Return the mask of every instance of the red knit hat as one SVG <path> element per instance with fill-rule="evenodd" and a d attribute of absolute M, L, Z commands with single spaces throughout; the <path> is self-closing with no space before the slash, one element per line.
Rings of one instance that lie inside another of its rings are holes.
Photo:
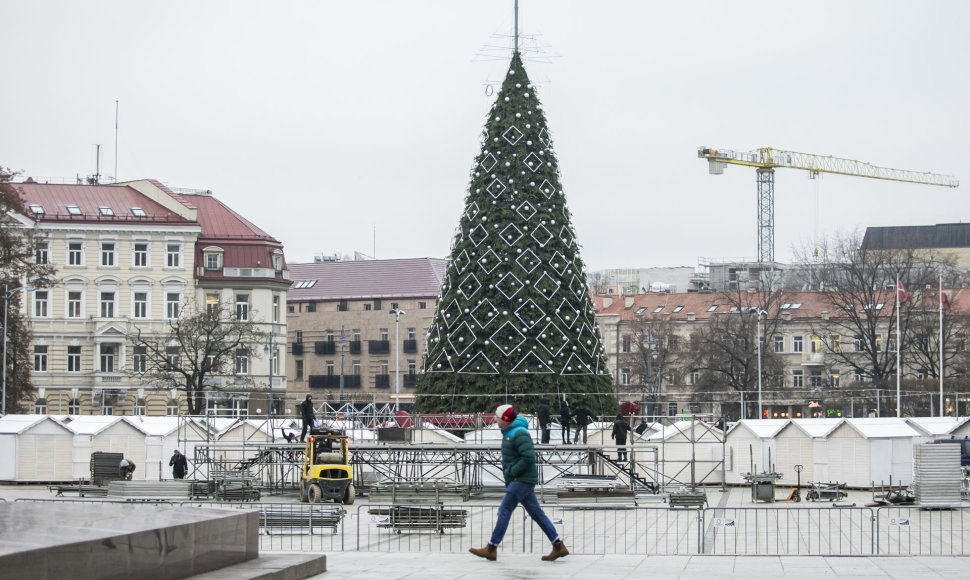
<path fill-rule="evenodd" d="M 497 418 L 498 418 L 505 422 L 511 422 L 516 414 L 512 406 L 507 404 L 498 407 L 495 412 Z"/>

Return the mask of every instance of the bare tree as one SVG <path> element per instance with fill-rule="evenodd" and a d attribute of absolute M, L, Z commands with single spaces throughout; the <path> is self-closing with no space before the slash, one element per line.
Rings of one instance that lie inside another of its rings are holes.
<path fill-rule="evenodd" d="M 818 249 L 803 252 L 796 258 L 800 265 L 808 273 L 810 286 L 820 291 L 822 301 L 828 306 L 829 318 L 813 322 L 812 332 L 822 343 L 832 364 L 849 370 L 871 382 L 868 390 L 857 384 L 861 392 L 845 394 L 864 396 L 863 390 L 875 391 L 895 387 L 896 361 L 897 305 L 899 309 L 901 343 L 905 346 L 912 338 L 911 324 L 917 311 L 912 300 L 904 300 L 897 304 L 896 280 L 898 276 L 908 290 L 908 299 L 918 299 L 918 291 L 934 279 L 933 261 L 925 252 L 912 249 L 886 249 L 870 250 L 862 248 L 859 234 L 837 236 L 820 244 Z"/>
<path fill-rule="evenodd" d="M 644 313 L 632 320 L 630 326 L 631 332 L 625 340 L 629 340 L 629 344 L 624 344 L 618 357 L 618 361 L 622 367 L 630 370 L 631 378 L 639 385 L 641 402 L 641 412 L 650 417 L 656 417 L 664 414 L 661 404 L 666 369 L 674 367 L 681 354 L 681 342 L 669 316 Z"/>
<path fill-rule="evenodd" d="M 35 227 L 24 206 L 23 198 L 11 182 L 18 174 L 0 166 L 0 269 L 2 273 L 0 293 L 7 292 L 0 307 L 6 306 L 7 326 L 0 337 L 7 339 L 6 380 L 5 388 L 7 412 L 17 413 L 25 410 L 24 405 L 34 399 L 35 393 L 31 380 L 32 358 L 30 341 L 31 336 L 27 320 L 20 308 L 21 301 L 17 291 L 25 284 L 39 289 L 53 286 L 55 270 L 47 261 L 47 250 L 41 251 L 35 238 Z"/>
<path fill-rule="evenodd" d="M 715 312 L 706 325 L 690 335 L 689 344 L 683 359 L 687 372 L 691 373 L 695 393 L 714 397 L 722 401 L 722 408 L 733 408 L 737 402 L 740 417 L 747 416 L 740 408 L 740 397 L 734 394 L 757 392 L 758 386 L 758 338 L 760 317 L 762 391 L 778 391 L 783 385 L 784 362 L 770 349 L 764 348 L 765 337 L 775 334 L 778 327 L 784 293 L 765 283 L 760 289 L 745 290 L 741 289 L 718 293 L 719 312 Z"/>
<path fill-rule="evenodd" d="M 200 309 L 193 315 L 170 320 L 164 333 L 147 333 L 140 329 L 128 336 L 136 359 L 132 373 L 158 388 L 174 388 L 185 392 L 189 413 L 195 415 L 203 413 L 205 405 L 205 391 L 230 390 L 217 385 L 210 379 L 222 376 L 234 376 L 232 390 L 251 387 L 254 381 L 249 371 L 249 364 L 257 352 L 254 346 L 266 343 L 268 334 L 251 318 L 254 313 L 250 311 L 249 320 L 238 320 L 232 311 L 221 305 Z"/>

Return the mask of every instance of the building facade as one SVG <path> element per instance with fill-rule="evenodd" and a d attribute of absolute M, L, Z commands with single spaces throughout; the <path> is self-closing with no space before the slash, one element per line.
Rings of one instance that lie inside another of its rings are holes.
<path fill-rule="evenodd" d="M 36 238 L 35 259 L 56 268 L 56 285 L 26 292 L 23 298 L 32 334 L 33 364 L 32 381 L 38 391 L 34 411 L 54 414 L 171 415 L 186 411 L 181 391 L 151 387 L 138 376 L 146 355 L 130 343 L 129 334 L 164 335 L 172 322 L 213 297 L 236 303 L 245 296 L 282 343 L 286 330 L 281 312 L 288 284 L 281 244 L 236 214 L 207 192 L 176 193 L 153 179 L 107 185 L 64 185 L 29 182 L 14 184 L 28 208 L 20 222 L 34 229 Z M 226 406 L 227 394 L 223 392 L 233 377 L 224 377 L 212 389 L 210 408 L 218 410 Z M 269 356 L 260 365 L 256 360 L 250 372 L 270 375 Z M 282 357 L 277 357 L 279 377 L 285 374 Z M 234 397 L 248 401 L 252 388 Z M 277 322 L 270 322 L 276 305 Z"/>
<path fill-rule="evenodd" d="M 388 403 L 397 401 L 406 404 L 412 399 L 424 356 L 427 331 L 434 313 L 447 261 L 442 259 L 419 258 L 412 259 L 322 262 L 290 265 L 292 285 L 287 296 L 287 380 L 290 408 L 311 393 L 317 401 L 341 402 L 341 392 L 344 401 Z"/>

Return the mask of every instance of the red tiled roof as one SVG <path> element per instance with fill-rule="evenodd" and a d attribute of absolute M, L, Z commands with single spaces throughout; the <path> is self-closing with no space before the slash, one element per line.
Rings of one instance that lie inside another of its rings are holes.
<path fill-rule="evenodd" d="M 441 283 L 447 267 L 448 260 L 433 258 L 414 258 L 406 259 L 290 264 L 289 269 L 293 283 L 287 294 L 287 301 L 424 297 L 434 298 L 439 295 Z M 297 288 L 301 281 L 316 280 L 315 284 L 308 288 Z"/>
<path fill-rule="evenodd" d="M 129 186 L 119 185 L 68 185 L 25 182 L 13 184 L 14 188 L 21 194 L 28 209 L 27 216 L 44 221 L 59 221 L 117 223 L 172 223 L 190 224 L 194 223 L 176 214 Z M 29 209 L 29 204 L 38 204 L 45 210 L 42 215 L 33 214 Z M 81 211 L 81 215 L 70 215 L 67 209 L 67 205 L 76 205 Z M 146 217 L 133 216 L 131 207 L 140 207 L 145 211 Z M 114 212 L 113 216 L 102 215 L 99 210 L 100 205 L 108 207 Z"/>
<path fill-rule="evenodd" d="M 256 238 L 278 243 L 277 240 L 240 215 L 217 199 L 208 194 L 200 195 L 177 193 L 171 192 L 170 196 L 189 207 L 197 208 L 197 219 L 203 229 L 199 240 L 206 239 L 219 238 L 223 239 Z"/>
<path fill-rule="evenodd" d="M 690 292 L 686 293 L 641 294 L 624 296 L 593 296 L 594 310 L 597 315 L 617 315 L 622 320 L 634 320 L 640 310 L 640 316 L 657 317 L 668 315 L 673 320 L 687 320 L 689 313 L 693 313 L 697 320 L 705 320 L 717 313 L 731 312 L 731 305 L 723 294 Z M 797 308 L 786 309 L 793 320 L 820 317 L 823 311 L 827 311 L 832 318 L 838 318 L 841 313 L 833 311 L 833 306 L 824 300 L 825 292 L 785 292 L 783 299 L 783 304 L 799 304 Z M 949 297 L 951 312 L 970 312 L 970 289 L 944 289 Z M 758 293 L 740 295 L 744 306 L 754 306 Z M 894 290 L 884 291 L 885 308 L 892 308 Z M 937 308 L 938 304 L 936 296 L 925 296 L 925 308 Z M 769 316 L 776 316 L 776 311 L 770 311 Z M 717 309 L 710 311 L 707 310 L 717 304 Z M 684 307 L 675 313 L 674 310 L 679 306 Z M 603 305 L 611 299 L 612 303 L 608 306 Z M 632 300 L 632 305 L 628 307 L 627 300 Z M 660 306 L 664 307 L 660 311 L 654 312 Z"/>

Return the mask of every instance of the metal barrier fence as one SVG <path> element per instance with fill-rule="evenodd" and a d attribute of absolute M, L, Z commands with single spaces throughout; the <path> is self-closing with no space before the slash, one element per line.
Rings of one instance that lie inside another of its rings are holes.
<path fill-rule="evenodd" d="M 654 506 L 544 505 L 544 509 L 573 554 L 698 555 L 940 555 L 970 555 L 970 506 L 933 511 L 915 506 L 877 507 L 759 507 L 676 509 Z M 362 504 L 348 510 L 333 504 L 184 501 L 149 501 L 157 510 L 181 507 L 260 511 L 260 550 L 273 551 L 345 551 L 458 553 L 487 544 L 495 523 L 498 505 L 448 504 L 403 506 L 390 504 Z M 549 541 L 521 508 L 516 510 L 500 549 L 512 553 L 543 553 L 549 550 Z M 15 501 L 132 504 L 125 500 L 61 499 L 19 499 Z"/>

